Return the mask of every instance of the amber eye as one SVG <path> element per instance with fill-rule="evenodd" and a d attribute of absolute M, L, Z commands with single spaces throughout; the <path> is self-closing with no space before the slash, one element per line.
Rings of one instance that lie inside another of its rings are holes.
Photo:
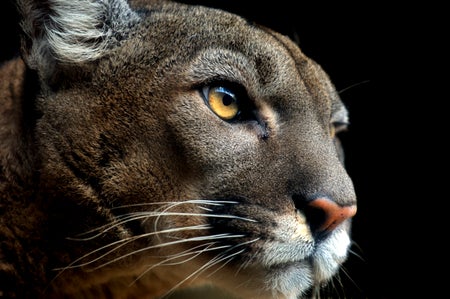
<path fill-rule="evenodd" d="M 240 112 L 239 104 L 236 96 L 230 89 L 220 86 L 216 86 L 212 87 L 208 86 L 203 87 L 203 92 L 205 99 L 205 101 L 212 111 L 218 116 L 224 120 L 231 120 L 238 116 Z"/>

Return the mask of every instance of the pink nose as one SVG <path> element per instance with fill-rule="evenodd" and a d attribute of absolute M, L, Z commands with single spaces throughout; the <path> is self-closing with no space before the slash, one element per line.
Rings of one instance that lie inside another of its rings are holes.
<path fill-rule="evenodd" d="M 322 211 L 323 215 L 322 221 L 318 227 L 317 226 L 317 231 L 323 232 L 324 231 L 331 231 L 344 221 L 352 217 L 356 214 L 357 209 L 356 205 L 344 206 L 340 206 L 335 202 L 325 197 L 321 197 L 311 201 L 308 205 L 313 208 Z"/>

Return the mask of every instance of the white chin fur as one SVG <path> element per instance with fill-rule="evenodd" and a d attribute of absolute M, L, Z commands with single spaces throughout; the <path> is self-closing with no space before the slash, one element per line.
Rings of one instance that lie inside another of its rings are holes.
<path fill-rule="evenodd" d="M 314 276 L 316 281 L 320 282 L 324 282 L 331 278 L 338 270 L 340 265 L 346 260 L 351 242 L 350 238 L 347 232 L 343 228 L 338 228 L 324 242 L 319 244 L 313 256 Z"/>
<path fill-rule="evenodd" d="M 273 292 L 274 298 L 278 298 L 295 299 L 302 295 L 305 291 L 309 289 L 313 282 L 312 271 L 311 265 L 306 262 L 297 262 L 290 264 L 281 266 L 275 270 L 272 269 L 267 281 L 267 287 L 274 291 Z"/>
<path fill-rule="evenodd" d="M 351 241 L 344 224 L 337 228 L 327 239 L 317 244 L 311 239 L 303 237 L 282 235 L 280 239 L 266 243 L 263 247 L 264 249 L 261 261 L 267 270 L 266 288 L 271 289 L 275 298 L 284 298 L 293 299 L 297 298 L 314 285 L 321 285 L 331 279 L 334 274 L 336 274 L 341 264 L 346 260 Z M 284 227 L 287 223 L 283 221 Z"/>

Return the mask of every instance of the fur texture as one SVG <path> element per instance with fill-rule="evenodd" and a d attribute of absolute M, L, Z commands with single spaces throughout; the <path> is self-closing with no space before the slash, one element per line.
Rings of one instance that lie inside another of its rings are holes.
<path fill-rule="evenodd" d="M 0 298 L 156 298 L 185 287 L 211 284 L 243 298 L 294 298 L 313 295 L 335 275 L 347 257 L 351 241 L 350 235 L 351 217 L 356 213 L 356 199 L 352 183 L 344 168 L 342 150 L 336 133 L 348 124 L 347 112 L 326 73 L 287 37 L 223 11 L 165 1 L 83 0 L 18 0 L 23 29 L 21 58 L 5 63 L 0 71 Z"/>

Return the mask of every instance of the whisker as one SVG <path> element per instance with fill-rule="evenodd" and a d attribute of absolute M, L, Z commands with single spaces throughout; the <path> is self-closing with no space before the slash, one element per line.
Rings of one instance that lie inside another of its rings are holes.
<path fill-rule="evenodd" d="M 321 297 L 321 287 L 319 286 L 315 286 L 312 291 L 312 297 L 310 298 L 315 299 L 320 299 Z"/>
<path fill-rule="evenodd" d="M 246 267 L 247 267 L 250 262 L 251 261 L 247 261 L 247 262 L 241 264 L 239 268 L 236 271 L 235 275 L 237 275 L 240 271 Z M 248 242 L 244 242 L 240 244 L 238 245 L 241 246 L 242 246 L 250 244 L 255 242 L 261 239 L 259 238 L 255 238 L 255 239 L 247 241 Z"/>
<path fill-rule="evenodd" d="M 340 272 L 339 272 L 329 281 L 331 282 L 327 285 L 328 293 L 331 294 L 335 294 L 338 292 L 338 288 L 336 284 L 338 284 L 343 293 L 345 294 L 345 288 L 340 275 Z M 318 298 L 320 298 L 320 294 L 322 289 L 319 287 L 318 289 L 317 287 L 317 292 Z"/>
<path fill-rule="evenodd" d="M 101 235 L 114 228 L 129 222 L 141 219 L 145 219 L 158 216 L 161 212 L 156 210 L 150 212 L 146 211 L 140 212 L 134 212 L 120 215 L 116 216 L 119 221 L 109 223 L 99 227 L 80 234 L 78 235 L 80 236 L 92 233 L 97 231 L 101 231 L 99 233 L 93 236 L 86 238 L 79 238 L 69 237 L 66 239 L 73 240 L 84 241 L 91 240 Z"/>
<path fill-rule="evenodd" d="M 226 238 L 243 237 L 243 235 L 217 234 L 219 235 L 204 236 L 196 237 L 168 242 L 150 246 L 144 247 L 111 260 L 92 269 L 91 271 L 94 271 L 113 263 L 135 254 L 152 249 L 160 248 L 178 244 L 183 243 L 199 241 L 204 241 L 221 239 Z"/>
<path fill-rule="evenodd" d="M 212 209 L 201 206 L 198 208 L 206 211 L 210 212 L 214 211 Z"/>
<path fill-rule="evenodd" d="M 352 249 L 351 247 L 349 250 L 349 253 L 359 258 L 360 260 L 365 262 L 365 260 L 363 256 L 357 253 L 353 250 Z M 352 241 L 352 247 L 354 246 L 362 253 L 363 253 L 363 249 L 354 241 Z"/>
<path fill-rule="evenodd" d="M 53 270 L 61 270 L 82 267 L 93 263 L 101 259 L 122 247 L 136 240 L 158 234 L 162 234 L 182 231 L 189 230 L 205 230 L 210 229 L 209 225 L 196 225 L 198 226 L 183 227 L 179 228 L 175 228 L 154 232 L 152 232 L 119 240 L 108 244 L 92 251 L 86 254 L 72 262 L 69 266 L 62 268 L 57 268 Z M 100 256 L 88 262 L 80 264 L 75 264 L 78 262 L 90 256 L 91 255 L 113 246 L 118 245 L 112 249 Z"/>
<path fill-rule="evenodd" d="M 156 232 L 158 225 L 159 221 L 162 216 L 190 216 L 194 217 L 198 216 L 205 217 L 228 218 L 244 220 L 245 221 L 256 222 L 255 220 L 238 216 L 226 215 L 205 214 L 201 213 L 182 213 L 166 212 L 169 210 L 177 206 L 182 205 L 188 203 L 199 203 L 213 205 L 222 205 L 225 203 L 238 203 L 233 201 L 217 201 L 217 202 L 206 200 L 187 200 L 189 201 L 177 202 L 173 202 L 157 216 L 154 222 L 154 229 Z"/>
<path fill-rule="evenodd" d="M 116 227 L 132 221 L 148 218 L 154 216 L 156 216 L 160 213 L 156 211 L 149 212 L 145 211 L 141 212 L 135 212 L 119 215 L 115 217 L 121 221 L 115 221 L 79 234 L 78 236 L 86 235 L 97 231 L 101 232 L 92 237 L 84 238 L 79 238 L 69 237 L 66 239 L 74 240 L 78 240 L 83 241 L 92 239 L 99 236 Z"/>
<path fill-rule="evenodd" d="M 126 214 L 116 217 L 121 220 L 120 221 L 107 224 L 90 230 L 82 233 L 77 236 L 81 236 L 85 235 L 99 231 L 98 233 L 90 237 L 82 238 L 71 237 L 67 237 L 68 240 L 77 241 L 88 241 L 96 238 L 117 227 L 129 222 L 150 217 L 152 216 L 149 214 L 153 212 L 136 212 L 134 213 Z"/>
<path fill-rule="evenodd" d="M 257 222 L 256 220 L 249 218 L 231 215 L 223 214 L 214 214 L 194 213 L 174 212 L 162 212 L 158 214 L 160 215 L 154 215 L 159 217 L 166 216 L 198 216 L 212 218 L 223 218 L 236 219 L 251 222 Z"/>
<path fill-rule="evenodd" d="M 169 290 L 166 294 L 169 294 L 175 290 L 181 285 L 185 282 L 192 278 L 198 277 L 201 273 L 220 262 L 227 259 L 230 259 L 246 250 L 242 248 L 242 250 L 231 255 L 223 257 L 223 253 L 220 254 L 215 257 L 209 261 L 201 267 L 186 277 Z"/>
<path fill-rule="evenodd" d="M 261 238 L 257 238 L 255 239 L 238 244 L 217 255 L 209 261 L 204 265 L 192 273 L 187 277 L 181 281 L 167 292 L 167 294 L 172 292 L 189 279 L 198 277 L 201 273 L 214 266 L 224 261 L 227 261 L 206 276 L 209 277 L 213 275 L 218 271 L 224 267 L 230 262 L 238 255 L 242 253 L 246 250 L 245 248 L 230 255 L 226 255 L 226 253 L 232 250 L 245 245 L 255 242 Z"/>
<path fill-rule="evenodd" d="M 354 251 L 350 249 L 347 251 L 354 256 L 355 256 L 361 260 L 361 261 L 365 261 L 365 259 L 360 255 Z"/>
<path fill-rule="evenodd" d="M 197 204 L 208 205 L 221 206 L 225 204 L 236 204 L 239 202 L 233 201 L 222 201 L 200 200 L 184 200 L 186 201 L 166 202 L 160 202 L 144 203 L 124 205 L 112 208 L 113 210 L 116 209 L 147 206 L 162 205 L 159 209 L 151 212 L 135 212 L 116 216 L 116 218 L 122 220 L 119 222 L 110 223 L 88 231 L 78 235 L 81 236 L 86 235 L 100 230 L 100 233 L 94 236 L 87 238 L 80 239 L 78 238 L 68 238 L 74 240 L 90 240 L 97 237 L 102 234 L 112 229 L 129 221 L 137 220 L 143 218 L 147 216 L 157 216 L 160 210 L 165 208 L 167 210 L 173 207 L 184 204 Z M 213 211 L 205 207 L 200 206 L 201 209 L 208 211 Z M 141 215 L 140 218 L 136 216 Z"/>
<path fill-rule="evenodd" d="M 358 285 L 352 278 L 345 267 L 343 265 L 340 269 L 340 270 L 352 283 L 359 291 L 362 291 L 360 287 Z M 343 290 L 344 288 L 344 287 L 342 283 L 341 283 Z"/>
<path fill-rule="evenodd" d="M 139 203 L 135 204 L 123 205 L 115 207 L 112 207 L 112 209 L 118 209 L 134 207 L 150 206 L 157 205 L 163 205 L 184 204 L 200 204 L 217 206 L 221 206 L 225 204 L 238 204 L 238 202 L 237 201 L 207 200 L 187 200 L 183 201 L 161 202 Z"/>
<path fill-rule="evenodd" d="M 230 245 L 224 245 L 215 247 L 211 248 L 208 248 L 209 246 L 207 248 L 193 252 L 192 252 L 189 254 L 196 253 L 202 253 L 206 252 L 211 251 L 228 248 L 232 246 Z M 162 265 L 166 266 L 170 266 L 182 264 L 187 262 L 199 255 L 197 254 L 196 256 L 179 262 L 169 263 L 165 263 Z M 175 259 L 181 257 L 177 254 L 172 256 L 171 259 Z M 211 245 L 216 243 L 210 243 Z M 166 260 L 167 262 L 167 259 Z"/>
<path fill-rule="evenodd" d="M 233 260 L 236 254 L 239 254 L 245 251 L 245 249 L 243 249 L 241 250 L 235 254 L 234 254 L 230 256 L 225 257 L 230 259 L 228 259 L 228 260 L 219 267 L 209 274 L 208 273 L 207 277 L 210 277 L 216 273 L 224 267 L 230 262 Z"/>
<path fill-rule="evenodd" d="M 159 219 L 164 216 L 184 216 L 201 217 L 220 218 L 237 219 L 250 222 L 257 222 L 256 220 L 244 217 L 223 214 L 214 214 L 196 213 L 174 212 L 168 212 L 165 211 L 161 212 L 138 212 L 127 214 L 125 214 L 120 217 L 121 221 L 108 224 L 88 231 L 78 235 L 80 236 L 95 232 L 100 230 L 100 232 L 90 237 L 82 238 L 68 237 L 67 239 L 75 241 L 86 241 L 91 240 L 100 236 L 110 230 L 125 223 L 141 219 L 145 219 L 153 217 L 157 217 L 155 221 L 155 232 L 157 229 L 157 223 Z"/>
<path fill-rule="evenodd" d="M 370 80 L 363 80 L 365 81 L 358 82 L 351 85 L 338 91 L 338 94 L 341 94 L 346 91 L 357 86 L 370 82 Z"/>
<path fill-rule="evenodd" d="M 189 249 L 174 255 L 170 256 L 164 260 L 151 266 L 138 276 L 130 285 L 131 286 L 133 284 L 147 273 L 153 269 L 159 266 L 172 266 L 182 264 L 194 259 L 200 255 L 205 252 L 228 248 L 232 245 L 226 245 L 214 247 L 210 247 L 217 242 L 210 242 L 212 243 L 203 244 Z M 190 255 L 194 255 L 190 257 L 181 261 L 177 262 L 168 263 L 169 261 L 180 258 L 186 256 Z M 200 250 L 194 250 L 201 247 L 206 247 Z"/>
<path fill-rule="evenodd" d="M 177 284 L 174 289 L 191 278 L 199 275 L 219 263 L 224 263 L 218 268 L 208 275 L 212 275 L 221 269 L 238 255 L 242 253 L 245 249 L 229 254 L 229 252 L 239 247 L 257 240 L 248 241 L 234 246 L 230 245 L 215 246 L 216 240 L 245 237 L 244 235 L 227 233 L 204 236 L 198 236 L 185 239 L 176 239 L 173 241 L 165 242 L 141 248 L 109 260 L 105 261 L 106 257 L 110 256 L 121 248 L 131 243 L 143 238 L 189 230 L 207 230 L 212 228 L 207 224 L 161 230 L 158 230 L 158 223 L 162 217 L 169 217 L 176 216 L 214 218 L 237 219 L 242 221 L 257 222 L 256 220 L 250 218 L 232 215 L 222 214 L 214 214 L 212 209 L 207 206 L 221 206 L 225 204 L 236 204 L 239 202 L 231 201 L 191 200 L 179 202 L 168 202 L 146 203 L 127 205 L 111 208 L 116 209 L 151 206 L 159 206 L 156 210 L 133 212 L 116 216 L 116 221 L 103 225 L 80 234 L 76 237 L 69 237 L 68 240 L 81 241 L 88 241 L 96 238 L 104 234 L 113 229 L 123 225 L 132 221 L 141 221 L 142 224 L 149 219 L 153 218 L 155 231 L 125 238 L 100 247 L 85 254 L 75 260 L 66 267 L 53 269 L 60 272 L 53 278 L 55 279 L 66 270 L 88 266 L 103 260 L 101 264 L 87 270 L 91 272 L 102 268 L 131 256 L 150 250 L 191 242 L 196 242 L 209 241 L 209 243 L 199 245 L 179 253 L 167 256 L 159 262 L 152 265 L 137 277 L 133 282 L 135 282 L 154 268 L 160 266 L 172 266 L 186 263 L 207 252 L 222 250 L 226 250 L 217 255 Z M 198 208 L 208 213 L 191 213 L 172 211 L 176 207 L 188 204 L 199 204 Z M 89 261 L 82 262 L 90 257 L 92 257 Z"/>
<path fill-rule="evenodd" d="M 215 261 L 210 265 L 207 267 L 209 268 L 225 260 L 228 260 L 222 266 L 212 272 L 213 273 L 208 274 L 208 278 L 209 277 L 221 269 L 235 257 L 235 256 L 240 254 L 244 252 L 245 250 L 246 249 L 241 249 L 241 250 L 230 255 L 225 256 L 222 254 L 218 257 L 222 257 L 219 259 L 218 259 Z"/>

